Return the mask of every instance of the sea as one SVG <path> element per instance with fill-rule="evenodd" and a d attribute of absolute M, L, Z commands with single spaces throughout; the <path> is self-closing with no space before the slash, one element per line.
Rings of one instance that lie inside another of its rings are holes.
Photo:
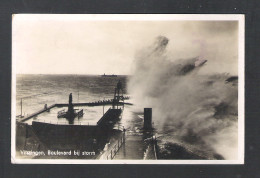
<path fill-rule="evenodd" d="M 104 77 L 100 75 L 54 75 L 32 74 L 17 74 L 16 79 L 16 116 L 22 115 L 26 117 L 27 116 L 44 108 L 45 104 L 48 106 L 59 103 L 68 103 L 70 92 L 73 96 L 72 103 L 83 103 L 100 101 L 104 100 L 113 99 L 115 88 L 118 82 L 121 81 L 123 90 L 123 96 L 130 96 L 127 90 L 127 81 L 129 80 L 129 76 L 123 75 L 117 75 L 117 77 Z M 143 123 L 143 113 L 137 113 L 132 110 L 131 105 L 124 105 L 123 119 L 114 127 L 123 126 L 129 130 L 140 130 Z M 84 118 L 92 120 L 96 122 L 102 117 L 104 111 L 108 110 L 110 106 L 95 106 L 84 109 L 83 124 L 84 122 Z M 125 102 L 132 103 L 131 98 Z M 32 119 L 25 122 L 31 124 Z M 50 117 L 50 119 L 44 122 L 52 122 Z"/>
<path fill-rule="evenodd" d="M 45 104 L 49 105 L 57 103 L 68 103 L 69 94 L 72 93 L 74 103 L 79 102 L 90 102 L 113 98 L 114 93 L 114 89 L 119 79 L 123 85 L 125 94 L 127 93 L 126 88 L 127 76 L 109 77 L 103 77 L 96 75 L 54 75 L 18 74 L 16 78 L 16 99 L 17 115 L 21 114 L 20 112 L 21 98 L 22 100 L 22 114 L 25 115 L 29 114 L 43 108 Z"/>
<path fill-rule="evenodd" d="M 112 99 L 114 95 L 114 91 L 117 83 L 120 79 L 123 89 L 124 96 L 130 96 L 130 100 L 127 100 L 128 103 L 132 103 L 133 105 L 125 105 L 122 117 L 117 126 L 123 126 L 130 133 L 136 133 L 141 132 L 143 125 L 143 114 L 140 110 L 136 111 L 134 108 L 134 100 L 131 100 L 131 95 L 128 91 L 128 86 L 127 86 L 130 76 L 119 75 L 116 77 L 103 77 L 100 75 L 60 75 L 26 74 L 17 74 L 16 79 L 16 116 L 22 115 L 26 116 L 44 108 L 45 104 L 50 105 L 57 103 L 68 103 L 69 99 L 69 94 L 72 93 L 73 99 L 72 103 L 94 102 L 103 100 Z M 188 144 L 184 139 L 179 137 L 174 133 L 178 133 L 173 130 L 159 129 L 157 131 L 157 124 L 155 121 L 154 127 L 158 142 L 159 150 L 162 159 L 225 159 L 220 155 L 212 150 L 204 149 L 202 145 Z M 100 119 L 104 111 L 102 106 L 98 106 L 95 110 L 91 110 L 93 116 L 95 116 Z M 105 106 L 106 111 L 111 106 Z"/>

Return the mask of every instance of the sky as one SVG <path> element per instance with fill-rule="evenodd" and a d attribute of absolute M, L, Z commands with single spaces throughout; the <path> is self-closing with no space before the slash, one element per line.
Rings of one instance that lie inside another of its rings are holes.
<path fill-rule="evenodd" d="M 238 22 L 233 20 L 198 20 L 183 20 L 171 18 L 160 20 L 159 16 L 155 16 L 156 18 L 131 18 L 125 18 L 121 15 L 114 15 L 112 19 L 106 18 L 98 18 L 94 15 L 43 15 L 22 14 L 13 16 L 12 47 L 12 54 L 13 66 L 18 74 L 106 74 L 129 75 L 133 74 L 133 65 L 137 51 L 141 50 L 153 43 L 157 36 L 164 36 L 169 39 L 169 43 L 167 47 L 167 53 L 169 60 L 174 60 L 194 57 L 198 56 L 207 60 L 207 66 L 202 69 L 202 73 L 229 73 L 237 76 L 238 70 Z"/>

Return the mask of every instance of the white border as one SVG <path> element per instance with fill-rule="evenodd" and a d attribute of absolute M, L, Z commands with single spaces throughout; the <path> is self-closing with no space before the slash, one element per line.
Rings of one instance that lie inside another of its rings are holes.
<path fill-rule="evenodd" d="M 244 117 L 245 119 L 244 110 L 244 49 L 245 44 L 244 41 L 245 36 L 244 35 L 245 22 L 244 15 L 240 14 L 171 14 L 83 14 L 79 15 L 79 14 L 18 14 L 12 16 L 14 22 L 14 17 L 25 18 L 28 16 L 38 19 L 40 16 L 44 16 L 46 20 L 51 19 L 55 16 L 55 19 L 70 20 L 106 21 L 173 21 L 210 21 L 232 21 L 234 20 L 239 22 L 239 28 L 238 33 L 239 37 L 238 48 L 239 52 L 238 59 L 238 75 L 239 79 L 238 90 L 238 159 L 236 160 L 86 160 L 64 159 L 19 159 L 15 158 L 15 144 L 16 106 L 16 58 L 15 53 L 14 42 L 12 38 L 12 94 L 11 98 L 12 102 L 11 127 L 11 162 L 14 164 L 79 164 L 244 164 Z"/>

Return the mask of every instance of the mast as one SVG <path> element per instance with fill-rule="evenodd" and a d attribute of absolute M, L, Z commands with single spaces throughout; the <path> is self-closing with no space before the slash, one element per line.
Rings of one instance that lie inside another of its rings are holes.
<path fill-rule="evenodd" d="M 78 96 L 78 102 L 79 104 L 79 78 L 77 74 L 77 84 Z M 78 109 L 79 109 L 79 105 L 78 104 Z"/>
<path fill-rule="evenodd" d="M 21 118 L 22 116 L 22 97 L 21 99 Z"/>
<path fill-rule="evenodd" d="M 103 115 L 104 117 L 104 112 L 105 102 L 105 98 L 104 96 L 103 105 Z"/>
<path fill-rule="evenodd" d="M 77 83 L 78 95 L 78 102 L 79 104 L 79 87 Z M 78 109 L 79 109 L 79 105 L 78 104 Z"/>

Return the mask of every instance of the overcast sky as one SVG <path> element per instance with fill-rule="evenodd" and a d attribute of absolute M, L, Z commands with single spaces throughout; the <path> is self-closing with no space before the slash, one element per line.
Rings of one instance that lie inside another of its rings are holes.
<path fill-rule="evenodd" d="M 132 19 L 124 20 L 91 20 L 89 16 L 85 16 L 61 15 L 15 15 L 13 18 L 13 34 L 12 38 L 13 42 L 13 61 L 16 61 L 16 73 L 55 74 L 132 74 L 132 66 L 136 51 L 152 44 L 156 37 L 160 35 L 165 36 L 170 40 L 167 49 L 167 53 L 170 57 L 170 60 L 200 56 L 208 60 L 206 67 L 203 68 L 202 72 L 227 72 L 233 74 L 237 74 L 238 54 L 238 23 L 234 21 L 184 21 L 166 20 L 162 21 L 156 20 L 148 20 L 136 21 Z"/>

